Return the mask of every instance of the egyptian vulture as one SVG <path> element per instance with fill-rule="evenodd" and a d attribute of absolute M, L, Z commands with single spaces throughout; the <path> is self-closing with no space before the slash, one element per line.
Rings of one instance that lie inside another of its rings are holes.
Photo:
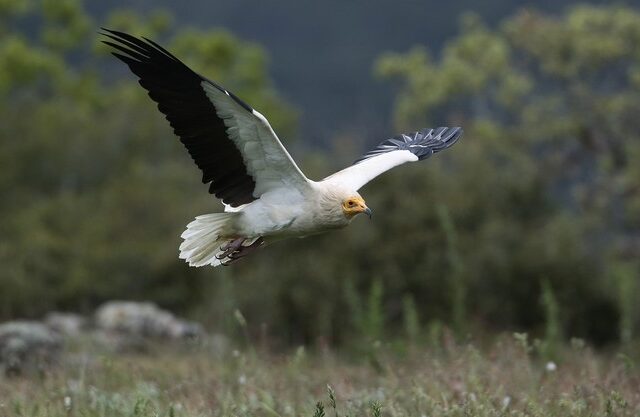
<path fill-rule="evenodd" d="M 428 129 L 387 139 L 348 167 L 320 181 L 312 181 L 303 174 L 282 144 L 264 116 L 225 88 L 193 71 L 168 51 L 153 41 L 145 38 L 140 39 L 125 33 L 104 29 L 105 43 L 116 50 L 112 54 L 126 63 L 161 111 L 203 174 L 202 182 L 209 185 L 209 192 L 221 200 L 225 207 L 225 212 L 201 215 L 189 224 L 183 234 L 179 257 L 194 267 L 228 265 L 264 245 L 288 237 L 301 237 L 347 226 L 361 212 L 371 217 L 371 210 L 358 192 L 361 187 L 382 173 L 400 164 L 422 160 L 453 145 L 463 133 L 460 127 Z"/>

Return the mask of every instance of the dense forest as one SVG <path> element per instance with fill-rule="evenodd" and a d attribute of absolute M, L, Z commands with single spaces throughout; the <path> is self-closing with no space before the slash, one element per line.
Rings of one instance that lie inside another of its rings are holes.
<path fill-rule="evenodd" d="M 327 139 L 327 151 L 303 146 L 308 135 L 300 122 L 300 111 L 277 90 L 270 76 L 269 55 L 262 46 L 220 28 L 182 28 L 167 11 L 89 13 L 78 0 L 0 2 L 0 204 L 0 318 L 39 317 L 51 309 L 89 311 L 105 299 L 148 299 L 203 320 L 209 327 L 231 332 L 240 311 L 253 331 L 266 330 L 284 343 L 349 342 L 354 334 L 373 341 L 384 335 L 423 338 L 449 328 L 460 337 L 482 330 L 525 330 L 546 335 L 546 341 L 580 336 L 601 343 L 630 340 L 637 334 L 640 312 L 635 305 L 640 254 L 640 52 L 640 13 L 631 7 L 574 6 L 558 15 L 528 10 L 515 13 L 494 24 L 467 13 L 442 48 L 431 48 L 427 36 L 410 49 L 391 52 L 376 47 L 378 58 L 368 71 L 394 96 L 388 116 L 398 132 L 439 125 L 463 125 L 466 135 L 454 148 L 426 163 L 397 168 L 361 190 L 376 214 L 372 222 L 359 218 L 349 229 L 296 241 L 279 243 L 231 268 L 189 268 L 176 257 L 180 233 L 193 216 L 222 209 L 199 182 L 198 172 L 156 108 L 125 67 L 114 61 L 96 31 L 101 25 L 157 39 L 196 70 L 216 80 L 265 114 L 282 138 L 299 137 L 293 153 L 308 176 L 316 180 L 353 161 L 372 139 L 365 131 L 343 129 Z M 332 105 L 332 89 L 319 101 L 345 116 L 346 109 Z"/>

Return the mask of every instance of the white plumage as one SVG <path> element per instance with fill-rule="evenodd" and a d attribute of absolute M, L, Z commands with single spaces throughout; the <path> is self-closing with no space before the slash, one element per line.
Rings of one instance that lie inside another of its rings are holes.
<path fill-rule="evenodd" d="M 309 180 L 298 167 L 280 141 L 265 117 L 227 90 L 194 72 L 162 47 L 147 39 L 142 40 L 121 32 L 105 30 L 106 43 L 119 51 L 112 53 L 127 64 L 170 123 L 203 174 L 203 182 L 211 184 L 209 191 L 222 200 L 226 212 L 198 216 L 183 233 L 179 256 L 193 266 L 228 264 L 273 241 L 289 237 L 300 237 L 346 226 L 359 213 L 372 214 L 357 190 L 382 173 L 400 164 L 422 160 L 454 144 L 462 134 L 461 128 L 426 129 L 409 135 L 403 134 L 385 141 L 350 166 L 320 181 Z"/>

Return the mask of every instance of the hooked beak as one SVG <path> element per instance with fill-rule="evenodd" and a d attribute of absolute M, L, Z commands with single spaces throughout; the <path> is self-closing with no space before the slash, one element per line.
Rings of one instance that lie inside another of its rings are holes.
<path fill-rule="evenodd" d="M 364 211 L 365 215 L 366 213 L 371 220 L 372 217 L 372 210 L 370 208 L 366 207 Z"/>

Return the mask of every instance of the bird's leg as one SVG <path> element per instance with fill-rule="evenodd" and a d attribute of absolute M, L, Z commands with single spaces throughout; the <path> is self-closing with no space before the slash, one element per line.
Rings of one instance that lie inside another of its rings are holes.
<path fill-rule="evenodd" d="M 241 246 L 245 239 L 246 238 L 240 237 L 239 237 L 220 247 L 220 250 L 225 251 L 229 249 L 234 248 L 234 250 Z"/>
<path fill-rule="evenodd" d="M 246 239 L 242 237 L 239 237 L 224 245 L 220 247 L 220 250 L 224 252 L 215 256 L 219 261 L 227 257 L 242 247 L 242 244 Z"/>
<path fill-rule="evenodd" d="M 264 239 L 261 237 L 254 241 L 251 245 L 245 246 L 241 246 L 235 251 L 228 255 L 228 260 L 222 264 L 225 265 L 229 265 L 253 252 L 264 244 Z"/>
<path fill-rule="evenodd" d="M 230 258 L 236 260 L 248 255 L 249 254 L 264 244 L 264 239 L 261 237 L 254 241 L 251 245 L 246 246 L 242 246 L 236 250 L 236 251 L 229 255 Z"/>

